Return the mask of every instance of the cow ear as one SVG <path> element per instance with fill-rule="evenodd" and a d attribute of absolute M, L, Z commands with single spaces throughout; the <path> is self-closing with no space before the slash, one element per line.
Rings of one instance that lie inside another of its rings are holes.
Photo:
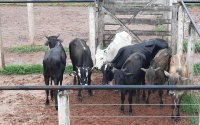
<path fill-rule="evenodd" d="M 77 70 L 81 68 L 77 66 L 76 66 Z"/>
<path fill-rule="evenodd" d="M 60 34 L 55 37 L 57 38 L 61 35 Z"/>
<path fill-rule="evenodd" d="M 153 70 L 157 71 L 161 68 L 159 67 Z"/>
<path fill-rule="evenodd" d="M 146 72 L 147 70 L 148 69 L 141 68 L 142 71 Z"/>
<path fill-rule="evenodd" d="M 166 71 L 164 69 L 164 74 L 168 77 L 171 75 Z"/>
<path fill-rule="evenodd" d="M 46 34 L 45 36 L 49 41 L 49 38 Z"/>

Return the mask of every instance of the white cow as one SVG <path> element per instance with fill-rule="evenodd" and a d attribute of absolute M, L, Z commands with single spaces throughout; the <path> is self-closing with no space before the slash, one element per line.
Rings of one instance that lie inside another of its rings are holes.
<path fill-rule="evenodd" d="M 114 39 L 113 42 L 111 42 L 107 48 L 102 50 L 98 46 L 97 49 L 95 57 L 95 68 L 96 66 L 99 70 L 103 65 L 103 63 L 107 62 L 111 62 L 117 54 L 118 50 L 123 47 L 131 44 L 132 40 L 131 36 L 128 33 L 124 31 L 120 32 L 116 34 Z"/>

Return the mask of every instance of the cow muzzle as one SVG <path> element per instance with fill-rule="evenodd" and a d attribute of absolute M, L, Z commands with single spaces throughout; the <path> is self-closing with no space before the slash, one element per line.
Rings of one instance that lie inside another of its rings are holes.
<path fill-rule="evenodd" d="M 169 90 L 169 95 L 173 96 L 174 94 L 175 96 L 175 91 L 173 90 Z"/>

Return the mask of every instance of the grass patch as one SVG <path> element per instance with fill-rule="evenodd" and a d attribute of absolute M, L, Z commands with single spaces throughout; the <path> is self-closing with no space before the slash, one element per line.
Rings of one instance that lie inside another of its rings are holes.
<path fill-rule="evenodd" d="M 4 51 L 11 53 L 31 53 L 44 51 L 48 50 L 48 47 L 43 45 L 26 45 L 17 47 L 12 47 L 6 48 L 6 50 Z M 64 47 L 65 51 L 65 52 L 69 52 L 69 48 L 68 47 Z"/>
<path fill-rule="evenodd" d="M 194 63 L 194 75 L 196 75 L 200 74 L 200 63 L 196 63 L 195 65 Z"/>
<path fill-rule="evenodd" d="M 199 111 L 200 111 L 199 105 L 200 104 L 199 103 L 195 94 L 193 94 L 190 96 L 186 94 L 184 94 L 182 100 L 182 104 L 192 104 L 190 105 L 183 105 L 181 106 L 181 110 L 186 113 L 190 116 L 197 116 Z M 196 118 L 197 117 L 189 119 L 191 120 L 191 121 L 190 125 L 198 125 L 198 117 Z M 194 104 L 198 104 L 198 105 L 192 105 Z"/>
<path fill-rule="evenodd" d="M 195 53 L 199 53 L 200 51 L 200 42 L 195 42 Z M 183 51 L 186 52 L 187 52 L 188 43 L 186 42 L 184 42 L 183 45 Z"/>
<path fill-rule="evenodd" d="M 163 29 L 163 25 L 156 25 L 155 30 L 158 31 L 162 31 Z"/>
<path fill-rule="evenodd" d="M 186 6 L 190 7 L 191 6 L 200 6 L 200 3 L 186 3 Z"/>
<path fill-rule="evenodd" d="M 7 66 L 4 68 L 0 70 L 0 74 L 3 75 L 21 75 L 34 74 L 38 74 L 43 73 L 43 66 L 39 64 L 30 64 L 28 65 L 11 65 Z M 70 65 L 65 68 L 65 73 L 70 73 L 72 70 L 72 66 Z"/>

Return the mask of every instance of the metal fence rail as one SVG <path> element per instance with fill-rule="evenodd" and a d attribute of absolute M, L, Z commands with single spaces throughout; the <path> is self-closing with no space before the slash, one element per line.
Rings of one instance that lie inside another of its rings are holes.
<path fill-rule="evenodd" d="M 83 85 L 66 85 L 58 86 L 54 85 L 56 86 L 0 86 L 0 90 L 81 90 L 86 90 L 90 89 L 95 90 L 128 90 L 145 89 L 159 89 L 170 90 L 168 89 L 177 90 L 200 90 L 200 85 L 112 85 L 114 86 L 108 85 L 87 85 L 89 86 Z"/>

